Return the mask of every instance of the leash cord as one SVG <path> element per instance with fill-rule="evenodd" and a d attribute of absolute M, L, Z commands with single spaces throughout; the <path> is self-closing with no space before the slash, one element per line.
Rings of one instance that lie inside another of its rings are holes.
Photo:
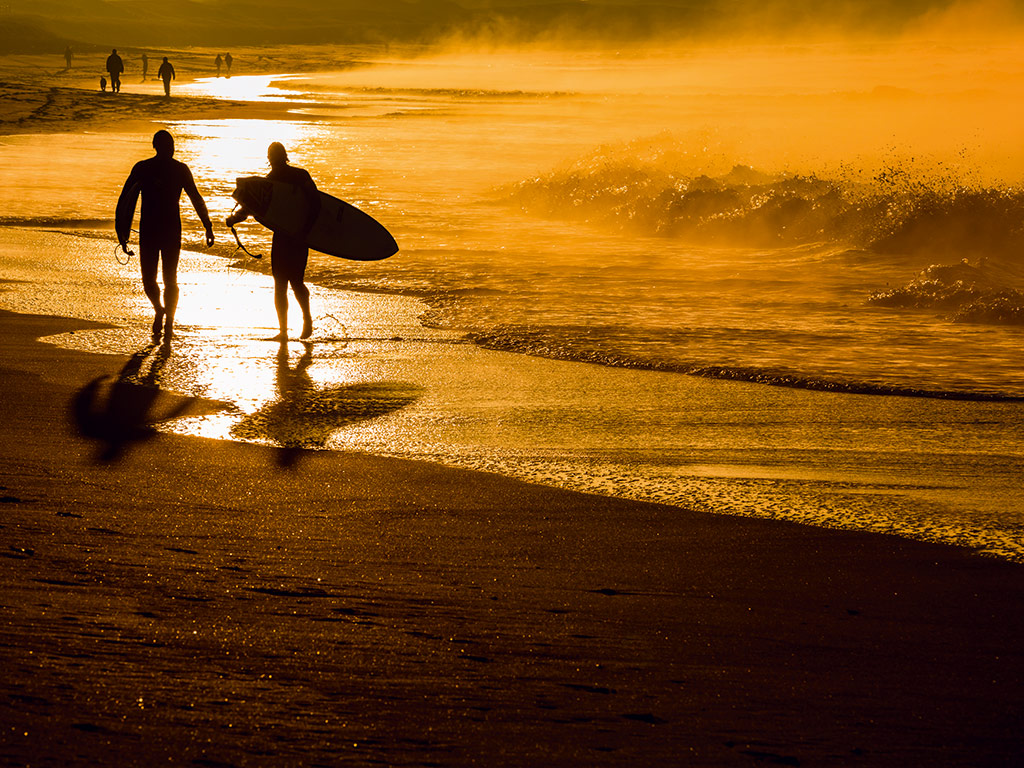
<path fill-rule="evenodd" d="M 255 259 L 261 259 L 263 254 L 253 254 L 247 249 L 241 241 L 233 225 L 230 229 L 237 243 L 236 252 L 240 249 L 252 258 Z"/>

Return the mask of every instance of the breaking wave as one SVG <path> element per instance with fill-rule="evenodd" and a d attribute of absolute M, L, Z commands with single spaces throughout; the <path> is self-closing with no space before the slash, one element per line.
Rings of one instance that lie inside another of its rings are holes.
<path fill-rule="evenodd" d="M 883 307 L 939 310 L 954 322 L 1018 325 L 1024 325 L 1024 293 L 1006 285 L 1014 277 L 997 266 L 990 266 L 985 258 L 975 267 L 965 260 L 957 265 L 933 265 L 922 271 L 918 277 L 903 286 L 871 294 L 867 303 Z"/>
<path fill-rule="evenodd" d="M 528 179 L 502 191 L 507 201 L 534 215 L 580 219 L 653 235 L 682 239 L 695 244 L 760 247 L 782 247 L 810 243 L 845 244 L 883 254 L 926 253 L 939 257 L 1013 257 L 1024 248 L 1024 190 L 999 188 L 966 184 L 947 173 L 920 176 L 895 166 L 864 180 L 851 172 L 849 179 L 793 174 L 770 174 L 742 164 L 716 176 L 679 170 L 686 158 L 683 150 L 659 149 L 646 157 L 632 145 L 625 151 L 603 149 L 565 169 Z"/>

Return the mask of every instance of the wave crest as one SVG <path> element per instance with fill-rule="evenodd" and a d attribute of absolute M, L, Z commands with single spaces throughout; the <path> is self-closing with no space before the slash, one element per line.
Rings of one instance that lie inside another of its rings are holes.
<path fill-rule="evenodd" d="M 903 286 L 871 294 L 868 299 L 869 304 L 891 308 L 936 309 L 944 312 L 953 322 L 963 322 L 1012 325 L 1024 325 L 1024 292 L 1005 286 L 1011 276 L 1006 269 L 991 266 L 983 259 L 976 268 L 965 260 L 956 265 L 933 265 L 924 270 L 918 277 Z"/>
<path fill-rule="evenodd" d="M 741 164 L 721 175 L 689 174 L 672 168 L 679 154 L 661 152 L 650 158 L 605 149 L 566 169 L 525 180 L 503 191 L 507 200 L 530 213 L 558 218 L 574 218 L 631 229 L 641 234 L 678 238 L 700 244 L 762 247 L 787 246 L 817 242 L 844 244 L 881 253 L 927 253 L 962 256 L 1012 256 L 1024 249 L 1024 192 L 1018 189 L 970 186 L 950 177 L 920 178 L 902 168 L 888 168 L 867 181 L 794 174 L 769 174 Z"/>

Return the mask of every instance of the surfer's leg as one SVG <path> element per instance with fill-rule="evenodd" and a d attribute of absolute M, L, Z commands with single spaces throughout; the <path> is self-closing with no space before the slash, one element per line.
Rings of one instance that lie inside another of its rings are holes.
<path fill-rule="evenodd" d="M 294 295 L 303 315 L 303 326 L 300 338 L 305 339 L 311 337 L 313 330 L 310 306 L 310 292 L 304 281 L 304 274 L 308 258 L 308 249 L 295 254 L 295 259 L 290 265 L 289 281 Z"/>
<path fill-rule="evenodd" d="M 176 273 L 180 254 L 180 245 L 172 244 L 161 249 L 161 259 L 164 288 L 164 300 L 166 315 L 164 330 L 168 338 L 172 335 L 175 311 L 178 302 L 179 292 Z"/>
<path fill-rule="evenodd" d="M 288 283 L 287 279 L 284 275 L 278 274 L 274 274 L 274 303 L 278 318 L 280 332 L 278 338 L 287 338 L 288 330 L 288 299 L 287 295 Z"/>
<path fill-rule="evenodd" d="M 152 330 L 153 336 L 158 337 L 161 331 L 165 310 L 161 302 L 160 288 L 157 282 L 157 270 L 159 259 L 159 249 L 153 246 L 149 242 L 144 243 L 140 241 L 139 252 L 143 286 L 145 293 L 152 303 L 155 314 Z"/>
<path fill-rule="evenodd" d="M 303 328 L 300 337 L 304 339 L 312 335 L 313 330 L 309 299 L 310 295 L 309 290 L 301 280 L 291 282 L 291 286 L 297 302 L 302 312 L 303 318 Z"/>

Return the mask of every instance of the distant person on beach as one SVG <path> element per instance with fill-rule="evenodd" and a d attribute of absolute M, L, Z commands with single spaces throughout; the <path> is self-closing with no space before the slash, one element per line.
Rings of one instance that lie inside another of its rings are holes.
<path fill-rule="evenodd" d="M 66 69 L 70 70 L 74 56 L 71 46 L 67 46 L 65 51 L 64 56 L 66 63 Z"/>
<path fill-rule="evenodd" d="M 143 83 L 146 79 L 148 74 L 148 56 L 144 51 L 141 56 L 142 64 L 142 79 Z"/>
<path fill-rule="evenodd" d="M 226 67 L 226 76 L 230 78 L 233 59 L 232 55 L 229 52 L 225 54 L 224 60 Z"/>
<path fill-rule="evenodd" d="M 312 335 L 313 329 L 309 301 L 309 291 L 304 282 L 304 275 L 308 259 L 308 247 L 306 241 L 276 230 L 272 237 L 271 260 L 271 269 L 274 281 L 274 300 L 279 322 L 280 333 L 275 339 L 286 342 L 288 335 L 288 301 L 287 290 L 290 285 L 303 316 L 303 325 L 300 338 L 305 339 Z M 285 148 L 280 142 L 273 142 L 268 149 L 268 160 L 272 168 L 265 178 L 298 186 L 305 194 L 308 205 L 308 211 L 305 230 L 309 230 L 319 213 L 320 201 L 316 185 L 309 173 L 305 170 L 288 164 L 288 156 Z M 249 217 L 252 213 L 243 206 L 224 221 L 229 228 Z"/>
<path fill-rule="evenodd" d="M 107 85 L 107 81 L 105 77 L 101 76 L 100 79 L 100 84 L 101 92 L 106 92 Z"/>
<path fill-rule="evenodd" d="M 221 71 L 223 64 L 223 60 L 222 55 L 218 54 L 215 60 L 216 71 L 217 77 L 221 77 Z"/>
<path fill-rule="evenodd" d="M 176 74 L 172 64 L 169 62 L 168 57 L 164 57 L 161 65 L 158 71 L 158 78 L 162 79 L 166 97 L 170 97 L 170 83 L 172 79 L 176 79 Z"/>
<path fill-rule="evenodd" d="M 124 64 L 116 49 L 113 49 L 111 55 L 107 58 L 106 65 L 106 70 L 110 76 L 111 92 L 120 92 L 120 76 L 124 71 Z"/>
<path fill-rule="evenodd" d="M 136 163 L 124 185 L 121 196 L 135 194 L 136 189 L 141 195 L 141 209 L 139 239 L 139 250 L 143 287 L 154 308 L 155 314 L 152 328 L 153 338 L 159 338 L 162 328 L 167 339 L 173 335 L 173 323 L 179 292 L 176 275 L 181 246 L 181 227 L 179 201 L 183 189 L 189 197 L 206 230 L 206 242 L 208 247 L 214 244 L 214 235 L 207 207 L 195 184 L 191 170 L 183 163 L 173 159 L 174 149 L 173 137 L 167 130 L 160 130 L 154 135 L 152 143 L 156 153 L 154 157 Z M 157 280 L 158 262 L 162 265 L 164 288 L 163 302 Z M 122 242 L 121 247 L 127 250 L 127 242 Z"/>

